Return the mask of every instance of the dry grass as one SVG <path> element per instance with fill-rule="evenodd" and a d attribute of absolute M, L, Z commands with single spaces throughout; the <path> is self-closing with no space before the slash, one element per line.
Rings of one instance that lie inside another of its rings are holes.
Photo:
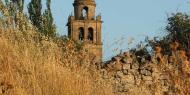
<path fill-rule="evenodd" d="M 24 36 L 21 32 L 1 31 L 6 33 L 11 35 L 1 35 L 0 40 L 0 51 L 1 49 L 0 56 L 0 81 L 1 85 L 0 85 L 3 95 L 61 95 L 105 95 L 112 94 L 108 91 L 112 90 L 104 84 L 97 83 L 100 82 L 98 78 L 94 72 L 90 71 L 88 64 L 91 64 L 85 58 L 85 54 L 79 53 L 76 55 L 75 51 L 69 48 L 71 47 L 65 47 L 60 48 L 58 45 L 51 41 L 47 41 L 43 40 L 38 43 L 29 39 L 24 37 L 31 35 L 25 33 Z M 84 59 L 77 58 L 82 55 Z M 67 51 L 62 51 L 63 48 Z M 81 64 L 80 66 L 75 64 Z M 8 89 L 7 86 L 11 86 Z M 82 62 L 87 62 L 82 64 Z"/>
<path fill-rule="evenodd" d="M 170 44 L 172 44 L 170 48 L 171 48 L 172 54 L 168 56 L 169 55 L 164 55 L 163 59 L 164 64 L 160 64 L 159 67 L 161 71 L 165 74 L 169 76 L 170 90 L 172 94 L 173 95 L 189 95 L 190 91 L 189 89 L 190 87 L 190 60 L 189 60 L 187 55 L 185 51 L 183 50 L 177 50 L 177 49 L 179 46 L 177 42 L 173 43 Z"/>
<path fill-rule="evenodd" d="M 82 49 L 80 50 L 76 49 L 75 43 L 69 40 L 65 41 L 59 38 L 55 39 L 48 38 L 39 33 L 35 32 L 38 31 L 29 23 L 25 20 L 23 14 L 19 13 L 22 19 L 20 19 L 22 23 L 18 23 L 16 27 L 10 23 L 5 23 L 12 18 L 7 18 L 1 17 L 0 23 L 2 23 L 0 29 L 0 89 L 0 95 L 112 95 L 112 89 L 107 83 L 102 81 L 99 74 L 94 67 L 92 67 L 90 61 L 86 59 L 88 59 L 87 53 Z"/>

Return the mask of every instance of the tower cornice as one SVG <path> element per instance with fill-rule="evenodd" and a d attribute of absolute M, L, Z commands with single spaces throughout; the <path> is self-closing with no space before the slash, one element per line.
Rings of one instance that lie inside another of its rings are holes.
<path fill-rule="evenodd" d="M 94 0 L 75 0 L 73 4 L 74 6 L 79 5 L 91 5 L 96 6 L 96 4 Z"/>

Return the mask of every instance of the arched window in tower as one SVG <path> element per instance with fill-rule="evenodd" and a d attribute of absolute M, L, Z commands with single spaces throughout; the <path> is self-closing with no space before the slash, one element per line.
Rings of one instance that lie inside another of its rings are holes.
<path fill-rule="evenodd" d="M 83 18 L 87 18 L 88 16 L 87 17 L 88 13 L 88 7 L 84 7 L 82 11 L 82 16 Z"/>
<path fill-rule="evenodd" d="M 94 38 L 92 37 L 94 36 L 93 31 L 94 33 L 93 28 L 89 28 L 88 31 L 88 39 L 89 41 L 93 41 Z"/>
<path fill-rule="evenodd" d="M 79 40 L 82 40 L 80 41 L 84 40 L 84 29 L 85 28 L 81 27 L 79 29 Z"/>

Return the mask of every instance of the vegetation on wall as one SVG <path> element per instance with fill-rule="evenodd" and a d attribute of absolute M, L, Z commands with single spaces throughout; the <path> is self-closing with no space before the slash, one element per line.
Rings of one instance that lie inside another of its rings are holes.
<path fill-rule="evenodd" d="M 185 50 L 187 53 L 188 55 L 190 52 L 189 53 L 190 43 L 190 15 L 189 15 L 185 13 L 177 13 L 173 14 L 167 19 L 168 23 L 165 30 L 166 30 L 166 37 L 165 35 L 162 39 L 158 40 L 154 39 L 156 40 L 150 40 L 148 41 L 151 47 L 153 47 L 154 50 L 156 46 L 160 46 L 162 49 L 162 53 L 165 54 L 171 54 L 171 47 L 175 48 L 177 50 L 182 49 L 180 50 Z"/>

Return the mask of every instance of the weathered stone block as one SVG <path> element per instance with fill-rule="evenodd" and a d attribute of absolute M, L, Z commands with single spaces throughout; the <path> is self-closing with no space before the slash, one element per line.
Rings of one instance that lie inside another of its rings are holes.
<path fill-rule="evenodd" d="M 135 75 L 139 74 L 138 70 L 134 69 L 129 69 L 128 72 L 130 74 Z"/>
<path fill-rule="evenodd" d="M 122 64 L 118 62 L 116 62 L 114 68 L 117 72 L 118 71 L 122 70 Z"/>
<path fill-rule="evenodd" d="M 127 58 L 122 58 L 121 61 L 122 63 L 127 64 L 128 62 Z"/>
<path fill-rule="evenodd" d="M 135 70 L 139 69 L 139 64 L 137 63 L 133 63 L 132 65 L 132 69 L 137 69 Z"/>
<path fill-rule="evenodd" d="M 132 58 L 128 58 L 127 60 L 127 64 L 131 64 L 133 61 L 133 59 Z"/>
<path fill-rule="evenodd" d="M 117 71 L 115 74 L 115 78 L 122 78 L 123 76 L 123 72 L 121 71 Z"/>
<path fill-rule="evenodd" d="M 129 64 L 133 63 L 133 59 L 129 57 L 123 57 L 121 60 L 121 62 L 125 64 Z"/>
<path fill-rule="evenodd" d="M 128 74 L 128 70 L 126 69 L 124 69 L 122 70 L 124 75 L 127 75 Z"/>
<path fill-rule="evenodd" d="M 124 70 L 131 69 L 131 65 L 129 64 L 123 64 L 123 67 L 122 67 Z"/>
<path fill-rule="evenodd" d="M 141 78 L 136 78 L 135 81 L 135 85 L 140 85 L 142 80 Z"/>
<path fill-rule="evenodd" d="M 142 70 L 139 72 L 143 75 L 147 76 L 151 76 L 152 75 L 151 71 L 147 70 Z"/>
<path fill-rule="evenodd" d="M 135 80 L 133 75 L 124 75 L 126 76 L 122 77 L 121 81 L 128 84 L 135 84 Z"/>
<path fill-rule="evenodd" d="M 140 71 L 141 70 L 144 70 L 146 68 L 143 66 L 139 66 Z"/>
<path fill-rule="evenodd" d="M 112 60 L 113 61 L 120 61 L 122 59 L 120 57 L 116 56 L 117 57 L 113 57 Z"/>

